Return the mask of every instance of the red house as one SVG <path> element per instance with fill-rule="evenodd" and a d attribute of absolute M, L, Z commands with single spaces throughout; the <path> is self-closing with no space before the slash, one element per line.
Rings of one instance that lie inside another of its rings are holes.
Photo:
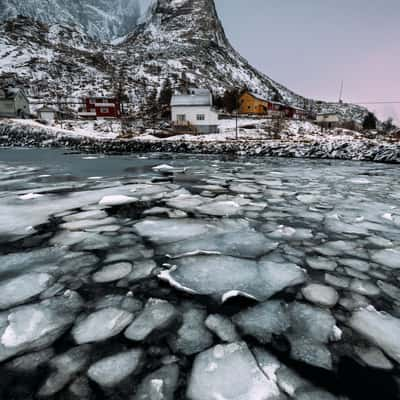
<path fill-rule="evenodd" d="M 97 118 L 119 118 L 121 115 L 121 107 L 120 103 L 117 99 L 113 98 L 99 97 L 91 97 L 85 99 L 86 112 L 81 113 L 82 116 Z"/>

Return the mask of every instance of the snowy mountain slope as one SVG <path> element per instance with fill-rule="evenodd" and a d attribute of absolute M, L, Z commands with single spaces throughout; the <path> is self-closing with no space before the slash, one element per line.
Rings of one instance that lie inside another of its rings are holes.
<path fill-rule="evenodd" d="M 18 18 L 0 25 L 0 73 L 16 71 L 31 88 L 31 94 L 40 91 L 42 97 L 67 98 L 85 96 L 90 92 L 101 94 L 109 94 L 115 91 L 116 80 L 120 80 L 135 109 L 140 111 L 151 99 L 155 90 L 159 91 L 167 77 L 177 89 L 184 83 L 200 87 L 208 87 L 215 93 L 221 93 L 226 89 L 247 87 L 265 97 L 318 112 L 332 110 L 339 111 L 347 119 L 362 120 L 367 110 L 359 106 L 343 104 L 316 102 L 294 93 L 251 66 L 229 43 L 217 14 L 213 0 L 153 0 L 149 12 L 133 32 L 116 44 L 103 44 L 92 39 L 77 27 L 61 25 L 46 25 L 25 19 Z M 42 55 L 47 55 L 45 62 Z"/>
<path fill-rule="evenodd" d="M 78 26 L 91 37 L 101 40 L 110 40 L 125 35 L 133 30 L 140 16 L 139 0 L 0 0 L 0 20 L 3 21 L 20 15 L 29 17 L 49 24 L 60 23 Z"/>
<path fill-rule="evenodd" d="M 159 86 L 162 80 L 168 77 L 179 75 L 185 72 L 186 77 L 195 85 L 208 87 L 215 92 L 221 92 L 231 87 L 240 88 L 247 87 L 253 91 L 265 97 L 282 101 L 295 106 L 312 109 L 316 112 L 334 110 L 340 112 L 345 118 L 361 120 L 367 111 L 359 106 L 322 103 L 318 103 L 298 95 L 252 67 L 231 45 L 228 40 L 216 11 L 214 0 L 153 0 L 152 5 L 146 18 L 120 47 L 125 57 L 128 55 L 127 67 L 129 74 L 148 81 L 149 85 Z"/>
<path fill-rule="evenodd" d="M 113 68 L 102 54 L 102 45 L 93 40 L 82 31 L 69 26 L 59 25 L 48 26 L 40 22 L 23 17 L 8 21 L 0 25 L 0 74 L 17 74 L 18 78 L 29 88 L 28 93 L 33 100 L 37 98 L 50 102 L 62 98 L 79 98 L 82 94 L 82 90 L 88 90 L 93 86 L 97 92 L 97 82 L 104 82 L 105 78 L 112 76 Z"/>

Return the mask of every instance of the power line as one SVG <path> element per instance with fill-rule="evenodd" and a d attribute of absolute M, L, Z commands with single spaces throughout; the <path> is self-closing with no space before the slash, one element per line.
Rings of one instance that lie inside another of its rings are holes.
<path fill-rule="evenodd" d="M 350 103 L 361 104 L 380 104 L 400 104 L 400 101 L 353 101 Z"/>

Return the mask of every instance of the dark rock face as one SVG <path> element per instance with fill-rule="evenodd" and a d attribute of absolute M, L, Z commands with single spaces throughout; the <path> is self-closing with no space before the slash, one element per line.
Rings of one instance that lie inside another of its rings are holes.
<path fill-rule="evenodd" d="M 140 13 L 138 0 L 81 0 L 78 2 L 74 0 L 54 0 L 50 1 L 38 0 L 0 0 L 0 20 L 6 20 L 20 15 L 31 18 L 49 24 L 55 24 L 59 23 L 77 26 L 94 39 L 102 40 L 108 40 L 125 35 L 135 28 Z"/>

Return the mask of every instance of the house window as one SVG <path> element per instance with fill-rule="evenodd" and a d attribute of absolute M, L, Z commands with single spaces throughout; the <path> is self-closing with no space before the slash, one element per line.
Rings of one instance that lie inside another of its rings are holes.
<path fill-rule="evenodd" d="M 89 104 L 95 104 L 95 100 L 93 99 L 89 99 Z"/>
<path fill-rule="evenodd" d="M 205 119 L 205 115 L 203 114 L 197 114 L 197 121 L 204 121 Z"/>
<path fill-rule="evenodd" d="M 107 108 L 101 107 L 100 109 L 100 113 L 109 113 L 109 108 Z"/>
<path fill-rule="evenodd" d="M 182 114 L 178 114 L 180 115 L 177 115 L 177 120 L 178 122 L 182 122 L 186 121 L 186 115 Z"/>

